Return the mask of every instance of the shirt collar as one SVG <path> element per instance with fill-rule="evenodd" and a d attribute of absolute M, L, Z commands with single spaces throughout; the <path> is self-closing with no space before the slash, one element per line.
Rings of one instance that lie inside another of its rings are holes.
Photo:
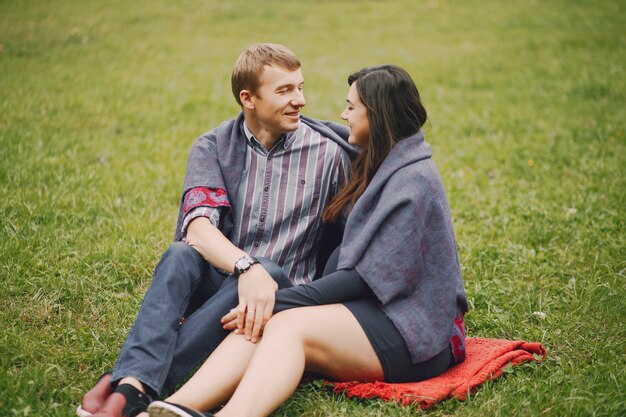
<path fill-rule="evenodd" d="M 276 149 L 276 150 L 289 148 L 293 143 L 297 137 L 296 133 L 301 129 L 302 123 L 300 123 L 300 127 L 295 131 L 285 133 L 276 144 L 272 149 Z M 243 125 L 243 129 L 247 140 L 248 145 L 261 151 L 266 154 L 270 152 L 271 150 L 266 149 L 256 138 L 252 132 L 248 127 L 244 119 Z"/>

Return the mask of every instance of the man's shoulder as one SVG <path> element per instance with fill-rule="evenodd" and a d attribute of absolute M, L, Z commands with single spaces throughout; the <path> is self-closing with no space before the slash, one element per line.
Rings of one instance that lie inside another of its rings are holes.
<path fill-rule="evenodd" d="M 217 145 L 217 137 L 213 129 L 202 134 L 196 138 L 193 142 L 191 146 L 191 153 L 196 152 L 199 150 L 214 150 Z"/>
<path fill-rule="evenodd" d="M 348 157 L 351 151 L 338 142 L 342 139 L 339 140 L 329 135 L 319 131 L 303 123 L 302 123 L 300 128 L 303 135 L 309 136 L 311 139 L 311 146 L 317 146 L 323 144 L 326 155 L 334 155 L 334 158 L 343 156 Z"/>
<path fill-rule="evenodd" d="M 194 144 L 204 144 L 208 143 L 217 144 L 218 138 L 228 136 L 229 138 L 233 131 L 237 132 L 242 122 L 241 116 L 237 116 L 233 118 L 222 122 L 216 127 L 203 133 L 198 137 L 196 139 Z"/>
<path fill-rule="evenodd" d="M 317 137 L 331 145 L 332 148 L 337 148 L 337 152 L 344 152 L 350 155 L 356 154 L 355 148 L 347 142 L 349 131 L 347 126 L 330 121 L 320 120 L 301 115 L 301 128 L 306 129 L 310 131 L 315 132 Z"/>

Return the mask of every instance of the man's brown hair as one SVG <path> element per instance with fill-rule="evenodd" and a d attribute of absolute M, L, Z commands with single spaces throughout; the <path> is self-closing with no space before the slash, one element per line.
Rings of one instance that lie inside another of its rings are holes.
<path fill-rule="evenodd" d="M 233 93 L 240 106 L 242 105 L 239 95 L 241 90 L 248 90 L 255 94 L 260 86 L 260 78 L 265 65 L 273 66 L 283 68 L 292 71 L 298 70 L 301 66 L 300 62 L 293 52 L 283 45 L 270 43 L 260 43 L 249 46 L 239 57 L 234 67 L 231 77 L 231 85 Z"/>

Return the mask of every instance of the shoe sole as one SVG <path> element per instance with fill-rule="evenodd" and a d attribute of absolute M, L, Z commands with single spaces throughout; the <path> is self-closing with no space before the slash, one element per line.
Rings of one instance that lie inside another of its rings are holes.
<path fill-rule="evenodd" d="M 78 417 L 91 417 L 93 414 L 85 410 L 79 405 L 77 409 L 76 408 L 76 413 Z"/>
<path fill-rule="evenodd" d="M 152 402 L 149 406 L 147 410 L 150 416 L 151 417 L 196 417 L 172 405 L 161 401 Z"/>

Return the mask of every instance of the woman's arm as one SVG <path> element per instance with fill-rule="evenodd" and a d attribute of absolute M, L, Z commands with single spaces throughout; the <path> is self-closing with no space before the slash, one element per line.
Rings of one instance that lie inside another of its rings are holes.
<path fill-rule="evenodd" d="M 361 277 L 358 272 L 353 269 L 337 270 L 310 283 L 289 288 L 282 289 L 276 292 L 275 304 L 273 314 L 293 308 L 330 304 L 335 304 L 354 299 L 369 297 L 373 296 L 372 291 Z M 237 315 L 235 308 L 221 319 L 225 330 L 234 330 L 237 328 L 236 319 Z"/>
<path fill-rule="evenodd" d="M 371 290 L 356 270 L 352 269 L 345 269 L 336 271 L 310 283 L 289 288 L 279 290 L 276 295 L 276 302 L 274 308 L 274 314 L 292 308 L 319 305 L 340 303 L 345 301 L 372 296 Z"/>

